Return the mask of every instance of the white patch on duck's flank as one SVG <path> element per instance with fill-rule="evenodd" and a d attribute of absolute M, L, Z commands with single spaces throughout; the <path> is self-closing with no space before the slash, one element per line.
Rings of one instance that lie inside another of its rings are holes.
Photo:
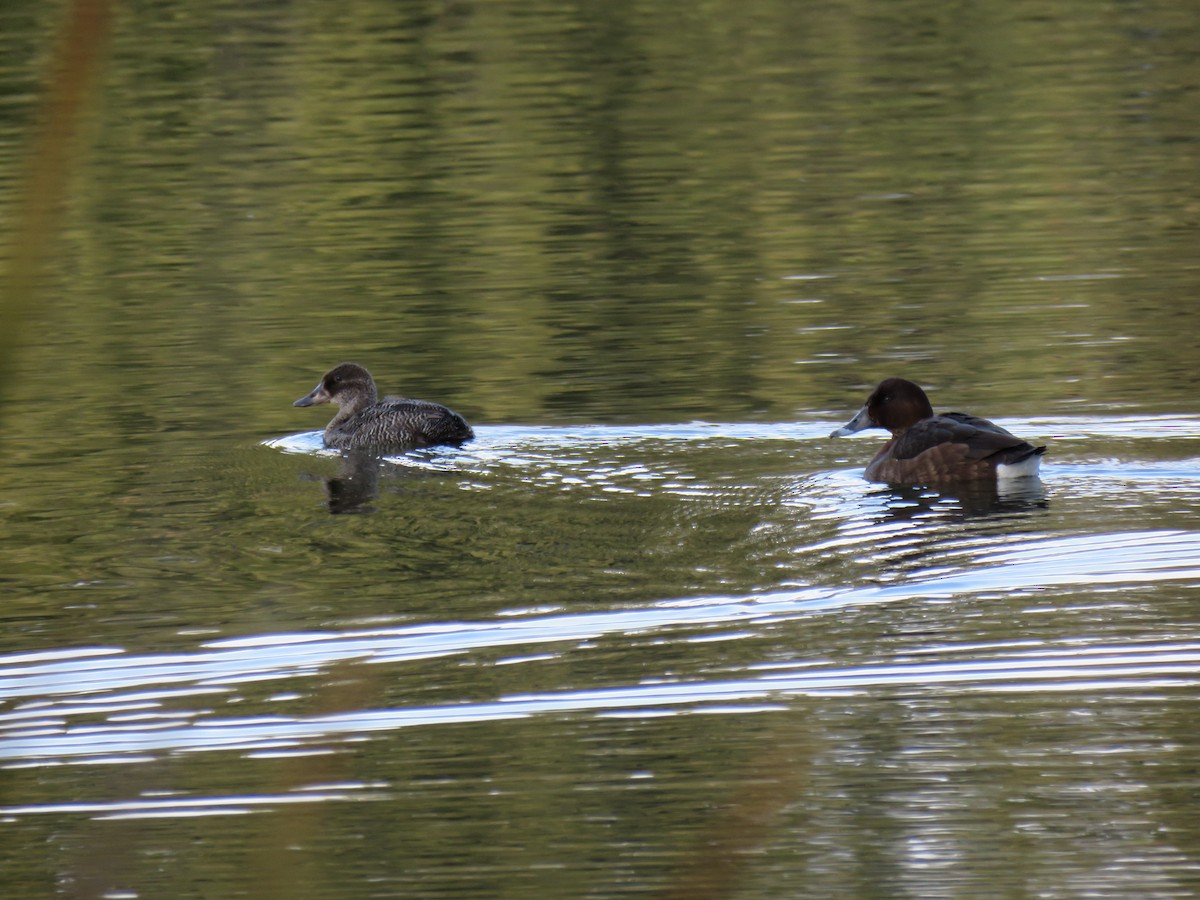
<path fill-rule="evenodd" d="M 1016 464 L 998 464 L 996 468 L 997 479 L 1009 479 L 1038 476 L 1040 469 L 1041 454 L 1036 454 L 1028 457 Z"/>

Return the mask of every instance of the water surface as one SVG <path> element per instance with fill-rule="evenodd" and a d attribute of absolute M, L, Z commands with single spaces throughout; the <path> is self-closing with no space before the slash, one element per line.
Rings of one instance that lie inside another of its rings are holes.
<path fill-rule="evenodd" d="M 0 360 L 0 895 L 85 896 L 1190 897 L 1200 886 L 1195 714 L 1200 666 L 1200 414 L 1196 368 L 1196 22 L 1172 4 L 812 5 L 763 1 L 747 5 L 359 4 L 348 13 L 327 7 L 125 6 L 114 21 L 61 186 L 58 229 L 32 302 L 0 306 L 12 348 Z M 925 384 L 936 406 L 984 414 L 1048 449 L 1041 480 L 995 489 L 888 487 L 861 480 L 881 432 L 830 440 L 879 378 L 894 373 Z M 345 358 L 367 364 L 385 391 L 447 402 L 475 424 L 476 441 L 367 463 L 322 450 L 323 410 L 292 409 L 324 369 Z M 0 33 L 0 219 L 18 221 L 49 63 L 66 11 L 6 12 Z"/>

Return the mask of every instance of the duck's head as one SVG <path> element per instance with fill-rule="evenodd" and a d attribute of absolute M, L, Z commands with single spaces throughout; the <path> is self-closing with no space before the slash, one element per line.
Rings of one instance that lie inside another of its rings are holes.
<path fill-rule="evenodd" d="M 327 372 L 313 390 L 307 395 L 295 401 L 293 405 L 297 407 L 305 407 L 326 403 L 332 403 L 340 407 L 356 406 L 364 402 L 373 403 L 376 399 L 376 386 L 370 373 L 362 366 L 352 363 L 341 363 Z"/>
<path fill-rule="evenodd" d="M 865 404 L 850 422 L 832 433 L 830 437 L 842 437 L 870 427 L 881 427 L 895 434 L 905 430 L 917 422 L 933 415 L 932 407 L 925 392 L 915 383 L 901 378 L 891 377 L 881 382 L 868 398 Z"/>

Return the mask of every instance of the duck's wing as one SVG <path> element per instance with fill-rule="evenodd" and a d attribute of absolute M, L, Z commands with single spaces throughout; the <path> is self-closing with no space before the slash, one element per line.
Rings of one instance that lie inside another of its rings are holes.
<path fill-rule="evenodd" d="M 946 413 L 918 421 L 896 440 L 893 455 L 899 459 L 910 459 L 940 446 L 955 445 L 963 447 L 962 460 L 973 461 L 987 459 L 997 454 L 1025 456 L 1036 451 L 1031 445 L 989 420 L 963 413 Z"/>
<path fill-rule="evenodd" d="M 370 411 L 374 417 L 396 423 L 400 430 L 421 436 L 428 443 L 451 442 L 462 442 L 470 439 L 475 435 L 463 417 L 446 406 L 430 401 L 389 396 L 385 398 Z"/>

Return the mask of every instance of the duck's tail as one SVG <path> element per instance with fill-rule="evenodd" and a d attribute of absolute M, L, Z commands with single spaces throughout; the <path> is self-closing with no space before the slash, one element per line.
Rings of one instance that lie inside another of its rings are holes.
<path fill-rule="evenodd" d="M 1004 461 L 997 465 L 997 477 L 1004 479 L 1026 477 L 1035 477 L 1039 475 L 1041 457 L 1048 449 L 1044 446 L 1035 447 L 1027 445 L 1023 447 L 1015 448 L 1006 455 Z"/>

